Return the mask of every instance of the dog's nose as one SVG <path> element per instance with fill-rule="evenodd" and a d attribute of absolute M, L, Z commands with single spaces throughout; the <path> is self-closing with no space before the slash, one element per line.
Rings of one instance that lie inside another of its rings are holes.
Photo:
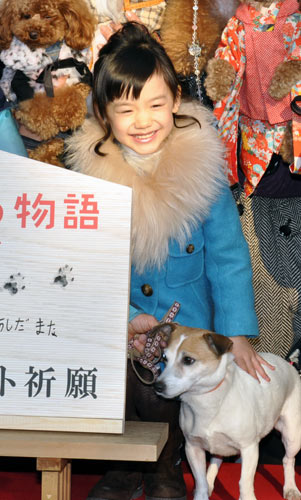
<path fill-rule="evenodd" d="M 155 382 L 154 387 L 154 388 L 157 393 L 161 393 L 163 392 L 165 388 L 165 384 L 162 382 Z"/>
<path fill-rule="evenodd" d="M 36 31 L 31 31 L 29 34 L 29 35 L 32 40 L 36 40 L 38 37 L 38 32 Z"/>

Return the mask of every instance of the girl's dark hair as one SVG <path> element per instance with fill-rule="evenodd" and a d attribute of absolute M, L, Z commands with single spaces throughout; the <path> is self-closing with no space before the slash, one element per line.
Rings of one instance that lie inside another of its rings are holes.
<path fill-rule="evenodd" d="M 122 28 L 112 35 L 108 41 L 101 49 L 93 71 L 93 106 L 95 115 L 100 122 L 105 134 L 95 147 L 95 152 L 101 156 L 100 148 L 111 135 L 111 127 L 107 117 L 106 109 L 108 104 L 124 95 L 128 97 L 130 93 L 137 100 L 146 81 L 156 72 L 162 75 L 175 101 L 179 92 L 179 84 L 176 72 L 170 59 L 161 44 L 152 37 L 146 27 L 136 22 L 126 22 Z M 174 122 L 176 127 L 176 118 L 187 118 L 186 114 L 174 116 Z M 194 121 L 199 122 L 195 118 L 189 117 Z"/>

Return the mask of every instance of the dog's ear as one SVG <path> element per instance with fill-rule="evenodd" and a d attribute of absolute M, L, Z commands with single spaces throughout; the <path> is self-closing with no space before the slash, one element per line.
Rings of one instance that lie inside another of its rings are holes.
<path fill-rule="evenodd" d="M 9 0 L 4 0 L 1 2 L 0 0 L 0 20 L 1 18 L 0 27 L 0 50 L 6 49 L 10 46 L 13 36 L 11 29 L 11 25 L 12 21 L 17 14 L 17 10 L 14 5 L 14 3 Z"/>
<path fill-rule="evenodd" d="M 207 344 L 210 349 L 219 357 L 226 352 L 228 352 L 231 348 L 233 344 L 233 343 L 228 337 L 215 333 L 204 333 L 203 337 Z"/>
<path fill-rule="evenodd" d="M 67 45 L 76 50 L 81 50 L 89 47 L 92 43 L 97 23 L 97 19 L 90 9 L 86 0 L 62 0 L 58 3 L 58 7 L 65 20 L 67 27 L 65 35 L 65 41 Z"/>

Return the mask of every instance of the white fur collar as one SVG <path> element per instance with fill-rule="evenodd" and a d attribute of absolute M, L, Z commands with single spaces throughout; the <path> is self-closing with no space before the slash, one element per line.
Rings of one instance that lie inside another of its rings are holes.
<path fill-rule="evenodd" d="M 222 168 L 223 162 L 223 151 L 221 143 L 212 124 L 212 116 L 210 112 L 196 104 L 188 103 L 181 106 L 179 113 L 196 116 L 201 124 L 201 128 L 196 124 L 180 129 L 175 127 L 159 153 L 143 159 L 151 163 L 150 168 L 140 168 L 125 160 L 127 153 L 122 154 L 120 147 L 111 141 L 107 141 L 101 149 L 108 156 L 100 157 L 94 153 L 94 145 L 102 136 L 98 122 L 93 118 L 86 120 L 82 128 L 68 140 L 68 163 L 74 170 L 103 179 L 132 187 L 133 191 L 132 242 L 132 259 L 138 272 L 142 272 L 146 266 L 162 266 L 167 256 L 169 240 L 174 238 L 182 247 L 194 227 L 207 216 L 211 205 L 217 197 L 221 184 L 226 182 Z M 142 160 L 138 157 L 138 163 Z"/>

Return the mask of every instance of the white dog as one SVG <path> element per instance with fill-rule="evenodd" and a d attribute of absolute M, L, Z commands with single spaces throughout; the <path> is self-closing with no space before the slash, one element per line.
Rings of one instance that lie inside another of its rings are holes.
<path fill-rule="evenodd" d="M 284 470 L 284 482 L 283 497 L 288 500 L 301 500 L 301 494 L 295 483 L 295 456 L 301 448 L 301 382 L 297 372 L 288 362 L 277 356 L 270 354 L 263 354 L 264 358 L 271 364 L 275 366 L 275 370 L 266 370 L 270 378 L 270 382 L 261 379 L 260 383 L 254 378 L 238 367 L 232 353 L 228 352 L 232 343 L 227 337 L 204 330 L 184 327 L 173 324 L 164 324 L 162 328 L 171 335 L 167 348 L 165 349 L 166 367 L 154 385 L 156 392 L 166 398 L 180 397 L 181 401 L 180 424 L 186 440 L 186 454 L 195 479 L 195 486 L 194 500 L 207 500 L 212 493 L 215 480 L 222 458 L 212 456 L 206 478 L 206 460 L 205 449 L 213 455 L 230 456 L 240 453 L 242 462 L 240 485 L 240 500 L 257 500 L 254 491 L 254 477 L 258 461 L 258 442 L 275 427 L 281 433 L 285 451 L 283 462 Z"/>

